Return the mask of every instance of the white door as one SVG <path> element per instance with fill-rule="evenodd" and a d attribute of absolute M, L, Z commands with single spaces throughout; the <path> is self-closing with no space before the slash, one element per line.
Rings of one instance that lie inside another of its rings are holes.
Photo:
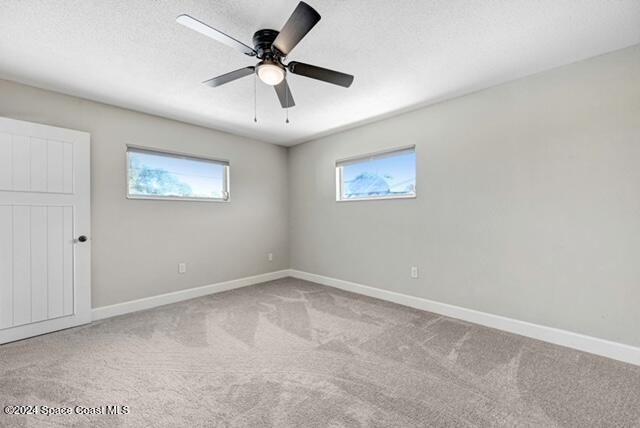
<path fill-rule="evenodd" d="M 9 119 L 0 117 L 0 344 L 91 322 L 90 265 L 90 137 L 88 133 Z"/>

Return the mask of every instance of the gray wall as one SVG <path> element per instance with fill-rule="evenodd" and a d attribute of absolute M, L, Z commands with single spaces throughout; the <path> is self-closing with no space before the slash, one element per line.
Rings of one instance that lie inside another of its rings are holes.
<path fill-rule="evenodd" d="M 291 262 L 292 268 L 469 308 L 640 346 L 640 45 L 510 83 L 291 148 L 289 157 Z M 417 200 L 335 202 L 334 160 L 406 144 L 417 145 Z M 411 265 L 420 266 L 420 280 L 409 279 Z"/>
<path fill-rule="evenodd" d="M 287 152 L 285 148 L 182 123 L 0 80 L 0 116 L 91 132 L 92 142 L 92 306 L 97 307 L 154 295 L 288 268 Z M 130 200 L 125 199 L 125 143 L 228 159 L 231 166 L 231 203 Z M 178 274 L 178 262 L 187 262 L 188 272 L 182 276 Z M 274 262 L 267 262 L 267 252 L 274 252 Z"/>

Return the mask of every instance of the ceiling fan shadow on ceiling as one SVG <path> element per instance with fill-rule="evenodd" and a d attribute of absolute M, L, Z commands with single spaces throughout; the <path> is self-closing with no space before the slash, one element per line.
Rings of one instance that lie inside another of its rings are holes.
<path fill-rule="evenodd" d="M 321 18 L 318 12 L 304 2 L 299 2 L 292 14 L 279 32 L 271 29 L 261 29 L 253 34 L 253 48 L 222 32 L 186 14 L 180 15 L 175 19 L 178 23 L 235 49 L 250 57 L 255 57 L 260 60 L 255 66 L 248 66 L 210 79 L 202 83 L 212 87 L 217 87 L 236 80 L 256 73 L 259 79 L 266 84 L 273 86 L 282 107 L 286 109 L 295 105 L 291 92 L 286 80 L 287 71 L 291 73 L 307 77 L 348 88 L 354 80 L 354 76 L 344 73 L 312 65 L 294 61 L 285 64 L 284 60 L 294 48 L 317 23 Z"/>

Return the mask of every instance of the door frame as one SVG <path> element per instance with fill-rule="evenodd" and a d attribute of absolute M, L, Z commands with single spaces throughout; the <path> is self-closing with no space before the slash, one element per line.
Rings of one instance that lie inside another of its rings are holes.
<path fill-rule="evenodd" d="M 90 134 L 86 132 L 0 117 L 0 131 L 44 139 L 64 141 L 73 143 L 73 194 L 68 195 L 69 204 L 73 206 L 73 285 L 74 294 L 72 315 L 7 328 L 0 331 L 0 345 L 6 343 L 88 323 L 92 321 L 91 294 L 91 195 L 90 152 Z M 54 200 L 59 194 L 11 191 L 0 190 L 0 203 L 7 202 L 16 205 L 41 204 L 51 200 L 51 205 L 60 204 Z M 89 237 L 86 242 L 80 244 L 76 238 L 81 235 Z"/>

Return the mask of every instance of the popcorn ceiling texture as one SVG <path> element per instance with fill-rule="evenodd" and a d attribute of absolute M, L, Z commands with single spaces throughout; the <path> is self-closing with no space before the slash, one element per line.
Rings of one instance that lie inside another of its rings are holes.
<path fill-rule="evenodd" d="M 353 87 L 346 89 L 293 75 L 289 82 L 297 105 L 291 109 L 288 126 L 272 87 L 258 84 L 258 124 L 253 123 L 253 80 L 249 77 L 214 90 L 201 84 L 206 79 L 256 63 L 253 59 L 175 23 L 176 16 L 186 12 L 250 45 L 253 33 L 260 28 L 280 29 L 297 4 L 297 0 L 196 1 L 100 0 L 1 1 L 0 77 L 57 91 L 286 145 L 308 140 L 334 130 L 413 107 L 452 97 L 631 45 L 640 43 L 640 3 L 636 0 L 537 0 L 457 1 L 309 0 L 323 18 L 288 58 L 355 74 Z"/>
<path fill-rule="evenodd" d="M 130 406 L 129 415 L 105 416 L 0 416 L 0 426 L 81 426 L 104 427 L 124 426 L 259 427 L 464 427 L 640 427 L 640 367 L 630 365 L 425 312 L 296 279 L 288 278 L 97 322 L 93 324 L 0 346 L 0 404 L 34 404 L 51 406 L 93 406 L 117 404 Z"/>

